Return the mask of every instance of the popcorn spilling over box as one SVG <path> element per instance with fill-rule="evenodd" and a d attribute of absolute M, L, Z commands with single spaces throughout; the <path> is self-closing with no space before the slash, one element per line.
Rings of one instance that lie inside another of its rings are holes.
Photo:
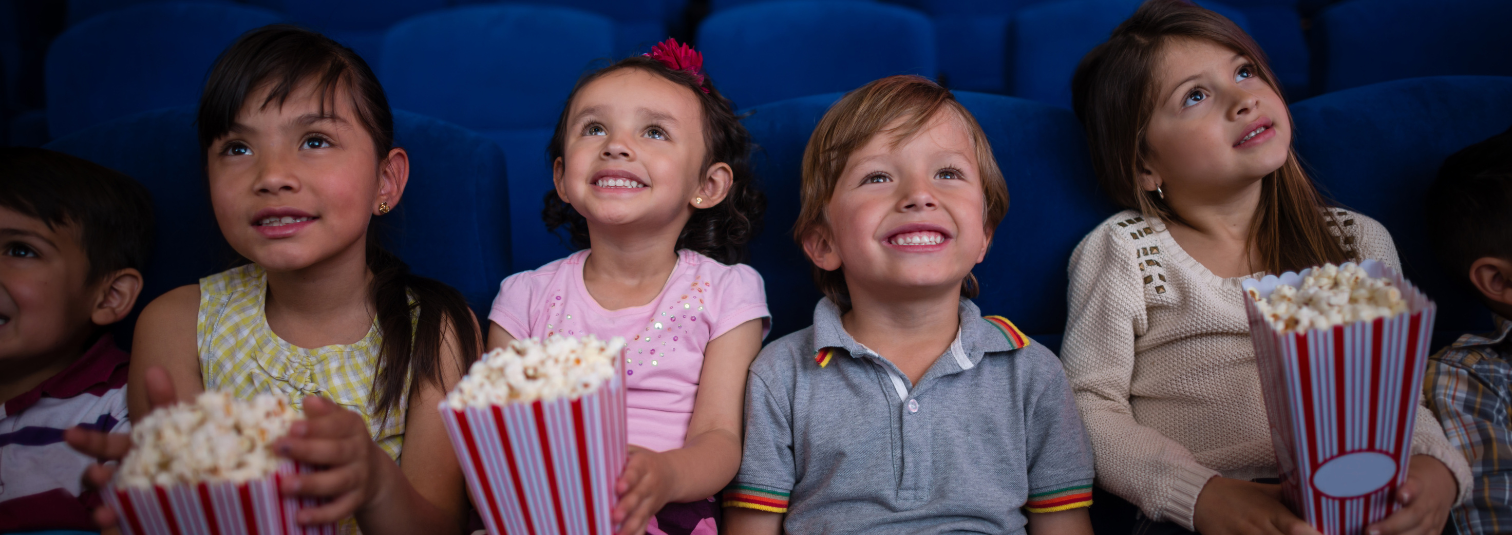
<path fill-rule="evenodd" d="M 466 478 L 471 496 L 490 534 L 610 534 L 614 531 L 610 516 L 617 498 L 613 487 L 623 469 L 628 451 L 625 409 L 625 388 L 618 363 L 624 344 L 620 337 L 605 343 L 591 335 L 585 338 L 548 337 L 544 342 L 518 339 L 505 348 L 495 349 L 476 362 L 439 408 Z"/>
<path fill-rule="evenodd" d="M 1385 518 L 1396 508 L 1394 492 L 1405 480 L 1436 305 L 1392 270 L 1371 259 L 1358 265 L 1326 266 L 1243 281 L 1249 321 L 1286 501 L 1292 509 L 1315 528 L 1328 535 L 1361 533 L 1365 526 Z"/>
<path fill-rule="evenodd" d="M 319 505 L 319 500 L 281 497 L 277 488 L 281 475 L 309 472 L 313 469 L 275 456 L 270 445 L 284 434 L 300 415 L 280 398 L 262 394 L 250 401 L 236 399 L 222 392 L 204 392 L 191 403 L 182 403 L 153 411 L 134 426 L 132 432 L 133 446 L 102 497 L 121 519 L 122 530 L 128 535 L 233 534 L 335 534 L 335 526 L 298 526 L 294 517 L 299 508 Z"/>

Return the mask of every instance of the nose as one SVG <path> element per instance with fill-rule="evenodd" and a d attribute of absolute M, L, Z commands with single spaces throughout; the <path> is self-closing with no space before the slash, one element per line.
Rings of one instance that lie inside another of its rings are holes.
<path fill-rule="evenodd" d="M 938 201 L 933 195 L 933 182 L 928 179 L 904 179 L 899 189 L 900 197 L 897 209 L 901 212 L 932 210 L 938 208 Z"/>
<path fill-rule="evenodd" d="M 1260 102 L 1258 96 L 1253 92 L 1242 90 L 1236 90 L 1235 99 L 1231 107 L 1230 118 L 1236 120 L 1254 114 L 1258 109 Z"/>
<path fill-rule="evenodd" d="M 606 159 L 634 159 L 635 153 L 630 143 L 620 134 L 612 133 L 606 138 L 604 149 L 601 156 Z"/>
<path fill-rule="evenodd" d="M 300 190 L 301 184 L 296 171 L 296 167 L 288 160 L 292 157 L 279 156 L 276 150 L 264 150 L 264 158 L 259 158 L 259 162 L 256 179 L 253 186 L 256 194 L 272 194 L 293 193 Z"/>

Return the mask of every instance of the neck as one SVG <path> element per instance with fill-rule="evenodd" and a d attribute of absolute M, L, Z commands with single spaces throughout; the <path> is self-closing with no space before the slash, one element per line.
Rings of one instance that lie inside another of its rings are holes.
<path fill-rule="evenodd" d="M 668 225 L 647 231 L 625 228 L 629 226 L 597 225 L 589 222 L 589 229 L 592 252 L 584 264 L 585 278 L 600 280 L 608 279 L 631 283 L 649 280 L 664 282 L 675 266 L 677 258 L 676 243 L 686 218 Z"/>
<path fill-rule="evenodd" d="M 1210 239 L 1229 241 L 1248 241 L 1259 205 L 1263 186 L 1263 180 L 1255 180 L 1242 188 L 1210 195 L 1170 196 L 1168 203 L 1184 225 Z"/>
<path fill-rule="evenodd" d="M 900 297 L 898 292 L 872 291 L 852 284 L 848 286 L 853 307 L 842 316 L 842 323 L 848 333 L 859 342 L 898 364 L 905 360 L 927 359 L 931 362 L 945 351 L 955 338 L 960 325 L 959 308 L 961 299 L 958 287 L 922 295 Z"/>
<path fill-rule="evenodd" d="M 288 317 L 319 319 L 343 316 L 354 310 L 367 310 L 370 317 L 373 309 L 369 290 L 373 276 L 367 265 L 365 241 L 360 239 L 355 245 L 333 256 L 301 269 L 288 271 L 267 271 L 267 313 Z"/>
<path fill-rule="evenodd" d="M 42 355 L 0 360 L 0 390 L 0 403 L 6 402 L 35 388 L 39 385 L 62 372 L 78 360 L 89 349 L 88 345 L 94 339 L 86 335 L 79 338 L 78 342 L 66 344 L 63 349 Z"/>

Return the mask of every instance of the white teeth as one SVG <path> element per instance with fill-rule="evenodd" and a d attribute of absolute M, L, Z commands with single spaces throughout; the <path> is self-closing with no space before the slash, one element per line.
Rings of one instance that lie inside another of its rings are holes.
<path fill-rule="evenodd" d="M 605 188 L 640 188 L 647 187 L 643 184 L 634 180 L 617 178 L 604 178 L 596 182 L 597 186 Z"/>
<path fill-rule="evenodd" d="M 944 242 L 944 237 L 941 233 L 930 231 L 923 231 L 900 234 L 895 236 L 888 241 L 895 245 L 936 245 Z"/>
<path fill-rule="evenodd" d="M 1257 135 L 1261 133 L 1268 128 L 1262 126 L 1251 132 L 1240 141 L 1240 145 L 1248 141 Z"/>
<path fill-rule="evenodd" d="M 268 217 L 261 220 L 258 224 L 261 226 L 279 226 L 308 221 L 313 218 L 308 217 L 298 217 L 298 218 L 287 216 L 283 217 Z"/>

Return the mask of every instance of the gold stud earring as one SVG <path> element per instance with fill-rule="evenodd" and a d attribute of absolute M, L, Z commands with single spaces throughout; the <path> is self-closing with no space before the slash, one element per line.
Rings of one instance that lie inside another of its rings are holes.
<path fill-rule="evenodd" d="M 696 197 L 694 203 L 697 204 L 701 204 L 702 200 L 702 198 L 700 197 Z"/>
<path fill-rule="evenodd" d="M 378 215 L 385 215 L 390 212 L 391 208 L 389 206 L 386 202 L 380 202 L 380 205 L 378 207 Z"/>

